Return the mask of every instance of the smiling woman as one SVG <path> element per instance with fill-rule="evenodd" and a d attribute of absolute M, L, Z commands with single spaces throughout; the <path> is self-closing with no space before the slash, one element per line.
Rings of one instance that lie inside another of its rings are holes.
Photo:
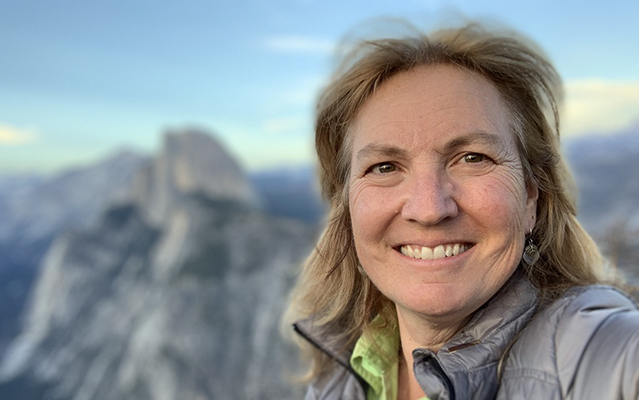
<path fill-rule="evenodd" d="M 323 191 L 332 208 L 326 231 L 308 260 L 288 312 L 303 340 L 301 346 L 312 351 L 313 368 L 307 399 L 542 399 L 639 398 L 639 310 L 622 291 L 602 284 L 606 274 L 597 248 L 576 220 L 570 177 L 559 154 L 557 105 L 560 82 L 556 72 L 534 46 L 513 32 L 493 33 L 477 25 L 408 38 L 367 41 L 350 54 L 320 98 L 316 127 L 316 141 Z"/>

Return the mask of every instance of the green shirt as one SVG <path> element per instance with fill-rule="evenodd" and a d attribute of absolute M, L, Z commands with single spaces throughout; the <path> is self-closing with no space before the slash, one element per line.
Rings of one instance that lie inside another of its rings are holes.
<path fill-rule="evenodd" d="M 356 344 L 350 362 L 352 367 L 368 384 L 367 400 L 396 400 L 398 392 L 399 350 L 400 342 L 398 329 L 383 329 L 381 318 L 377 317 L 372 322 L 368 330 L 361 335 Z M 428 400 L 425 396 L 422 400 Z"/>

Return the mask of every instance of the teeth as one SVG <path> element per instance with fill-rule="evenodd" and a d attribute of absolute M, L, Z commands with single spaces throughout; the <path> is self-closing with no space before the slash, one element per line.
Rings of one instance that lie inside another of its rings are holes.
<path fill-rule="evenodd" d="M 421 259 L 428 260 L 430 260 L 434 259 L 434 254 L 433 250 L 427 247 L 422 247 L 421 252 Z"/>
<path fill-rule="evenodd" d="M 421 249 L 417 246 L 413 247 L 409 245 L 401 246 L 400 250 L 402 254 L 413 258 L 425 260 L 434 260 L 458 255 L 469 249 L 471 247 L 457 243 L 456 244 L 440 245 L 433 249 L 428 247 L 421 247 Z"/>
<path fill-rule="evenodd" d="M 403 252 L 405 256 L 412 257 L 413 255 L 413 248 L 409 246 L 402 246 L 402 252 Z"/>
<path fill-rule="evenodd" d="M 445 252 L 445 256 L 448 257 L 452 256 L 453 254 L 453 252 L 454 246 L 449 246 L 451 245 L 447 246 L 446 245 Z"/>
<path fill-rule="evenodd" d="M 433 250 L 434 258 L 434 259 L 438 259 L 446 257 L 445 256 L 445 250 L 443 245 L 439 245 Z"/>

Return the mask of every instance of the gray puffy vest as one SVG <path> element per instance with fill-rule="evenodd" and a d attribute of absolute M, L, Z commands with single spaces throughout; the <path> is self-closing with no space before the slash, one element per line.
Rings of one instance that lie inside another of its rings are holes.
<path fill-rule="evenodd" d="M 616 289 L 605 286 L 576 287 L 568 291 L 559 299 L 537 312 L 538 305 L 537 292 L 525 277 L 516 275 L 488 302 L 476 312 L 466 326 L 436 353 L 426 349 L 418 349 L 413 352 L 415 374 L 429 400 L 505 399 L 573 399 L 578 400 L 639 399 L 639 310 L 631 298 Z M 313 325 L 311 319 L 296 324 L 296 330 L 309 341 L 332 357 L 336 361 L 334 370 L 309 386 L 306 399 L 331 400 L 366 400 L 366 383 L 349 367 L 350 350 L 339 352 L 344 346 L 331 340 L 331 334 Z"/>

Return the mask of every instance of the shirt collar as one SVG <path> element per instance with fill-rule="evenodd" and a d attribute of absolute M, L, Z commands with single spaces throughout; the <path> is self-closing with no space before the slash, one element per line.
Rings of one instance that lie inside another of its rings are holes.
<path fill-rule="evenodd" d="M 397 328 L 385 325 L 382 316 L 377 316 L 361 336 L 355 345 L 350 361 L 352 367 L 368 384 L 373 393 L 371 397 L 378 399 L 395 399 L 397 395 L 398 365 L 398 357 L 400 345 L 399 333 Z"/>

